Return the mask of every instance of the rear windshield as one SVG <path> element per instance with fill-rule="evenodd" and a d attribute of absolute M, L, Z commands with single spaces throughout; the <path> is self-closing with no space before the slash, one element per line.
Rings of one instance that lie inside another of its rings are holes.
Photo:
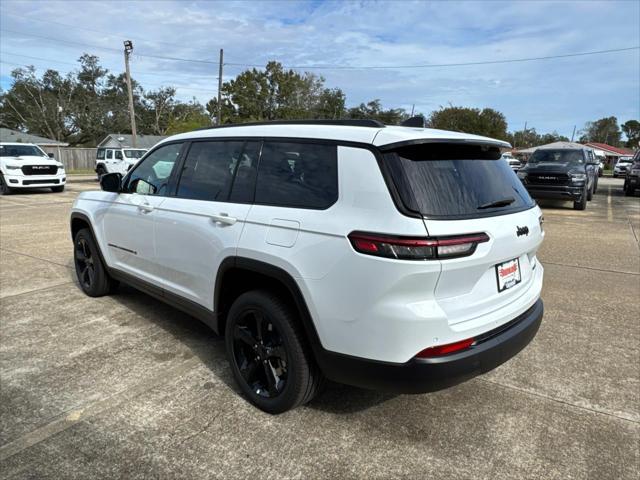
<path fill-rule="evenodd" d="M 535 204 L 520 181 L 507 162 L 502 161 L 499 148 L 468 145 L 444 144 L 425 144 L 400 148 L 385 155 L 385 163 L 389 168 L 393 181 L 406 208 L 431 218 L 471 218 L 511 213 L 532 208 Z"/>
<path fill-rule="evenodd" d="M 562 149 L 558 150 L 548 149 L 537 149 L 530 158 L 528 163 L 534 164 L 545 163 L 553 163 L 566 165 L 573 164 L 584 164 L 585 162 L 584 150 L 574 150 Z"/>

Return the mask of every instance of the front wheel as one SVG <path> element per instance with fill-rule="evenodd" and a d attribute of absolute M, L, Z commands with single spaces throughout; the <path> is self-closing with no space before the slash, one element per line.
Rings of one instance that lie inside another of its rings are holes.
<path fill-rule="evenodd" d="M 590 201 L 592 200 L 595 189 L 595 184 L 588 190 L 587 195 L 587 200 Z"/>
<path fill-rule="evenodd" d="M 0 195 L 6 195 L 11 194 L 12 190 L 6 183 L 3 175 L 1 173 L 0 175 Z"/>
<path fill-rule="evenodd" d="M 229 312 L 225 329 L 225 340 L 228 359 L 235 379 L 244 393 L 255 406 L 269 413 L 278 414 L 294 408 L 309 401 L 316 395 L 323 381 L 322 375 L 315 363 L 293 309 L 277 295 L 264 290 L 255 290 L 244 293 L 235 300 Z"/>
<path fill-rule="evenodd" d="M 77 278 L 80 285 L 85 294 L 92 297 L 98 297 L 106 295 L 113 289 L 116 284 L 109 276 L 99 254 L 97 245 L 90 230 L 85 228 L 78 231 L 74 239 L 74 262 Z"/>
<path fill-rule="evenodd" d="M 585 188 L 581 195 L 580 200 L 578 201 L 574 201 L 573 206 L 574 210 L 585 210 L 587 205 L 588 190 Z"/>

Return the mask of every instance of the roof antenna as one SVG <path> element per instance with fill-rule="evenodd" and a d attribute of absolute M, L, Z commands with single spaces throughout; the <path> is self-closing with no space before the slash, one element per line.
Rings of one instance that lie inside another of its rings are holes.
<path fill-rule="evenodd" d="M 426 128 L 426 120 L 424 116 L 422 115 L 416 115 L 418 116 L 413 116 L 404 121 L 399 125 L 406 127 L 422 128 Z"/>

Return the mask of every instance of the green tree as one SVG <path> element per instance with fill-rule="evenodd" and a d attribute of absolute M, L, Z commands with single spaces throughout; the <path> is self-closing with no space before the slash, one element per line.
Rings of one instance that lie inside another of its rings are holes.
<path fill-rule="evenodd" d="M 371 119 L 378 120 L 385 124 L 392 125 L 398 124 L 409 116 L 404 109 L 392 109 L 384 110 L 379 99 L 375 99 L 367 103 L 361 103 L 358 107 L 349 108 L 346 113 L 347 118 L 356 119 Z"/>
<path fill-rule="evenodd" d="M 430 127 L 439 129 L 450 130 L 502 139 L 507 139 L 507 123 L 504 115 L 498 111 L 488 108 L 482 109 L 450 106 L 448 107 L 442 107 L 438 110 L 431 113 L 427 122 Z"/>
<path fill-rule="evenodd" d="M 205 107 L 195 99 L 187 103 L 178 103 L 174 108 L 172 112 L 172 116 L 165 134 L 170 135 L 191 131 L 201 128 L 212 126 L 212 121 Z"/>
<path fill-rule="evenodd" d="M 618 125 L 617 117 L 613 116 L 611 117 L 607 117 L 591 122 L 592 121 L 586 123 L 581 133 L 580 141 L 584 143 L 589 142 L 595 142 L 608 144 L 616 147 L 620 145 L 622 133 Z"/>
<path fill-rule="evenodd" d="M 626 147 L 634 149 L 638 149 L 640 146 L 640 122 L 636 120 L 629 120 L 622 125 L 621 128 L 627 138 Z"/>
<path fill-rule="evenodd" d="M 513 147 L 520 148 L 528 148 L 547 144 L 560 141 L 570 141 L 570 139 L 555 132 L 542 134 L 538 134 L 535 128 L 528 128 L 526 131 L 522 130 L 508 133 L 506 139 L 510 142 Z"/>

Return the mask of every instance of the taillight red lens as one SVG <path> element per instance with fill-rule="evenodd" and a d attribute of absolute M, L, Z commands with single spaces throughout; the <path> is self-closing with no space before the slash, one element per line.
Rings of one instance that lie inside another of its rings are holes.
<path fill-rule="evenodd" d="M 484 233 L 470 234 L 455 236 L 422 238 L 399 237 L 359 232 L 353 232 L 348 237 L 355 250 L 361 253 L 390 258 L 409 260 L 428 260 L 440 258 L 452 258 L 472 255 L 478 244 L 489 241 L 489 237 Z"/>
<path fill-rule="evenodd" d="M 472 346 L 475 341 L 474 337 L 460 341 L 452 343 L 428 348 L 423 350 L 416 355 L 416 358 L 429 358 L 447 355 L 453 353 L 466 349 Z"/>

